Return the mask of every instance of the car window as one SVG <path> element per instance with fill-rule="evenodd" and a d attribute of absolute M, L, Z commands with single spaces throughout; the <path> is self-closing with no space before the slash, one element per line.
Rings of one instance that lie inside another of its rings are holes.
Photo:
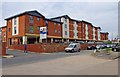
<path fill-rule="evenodd" d="M 116 46 L 120 46 L 120 42 L 119 44 L 116 44 Z"/>
<path fill-rule="evenodd" d="M 73 47 L 76 48 L 76 45 Z"/>
<path fill-rule="evenodd" d="M 73 48 L 75 46 L 73 45 L 69 45 L 68 48 Z"/>

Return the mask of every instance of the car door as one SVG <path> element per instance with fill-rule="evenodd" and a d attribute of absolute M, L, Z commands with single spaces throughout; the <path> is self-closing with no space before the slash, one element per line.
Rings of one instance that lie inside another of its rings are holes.
<path fill-rule="evenodd" d="M 77 51 L 77 46 L 75 44 L 74 49 L 74 51 Z"/>
<path fill-rule="evenodd" d="M 118 50 L 120 53 L 120 46 L 118 46 Z"/>

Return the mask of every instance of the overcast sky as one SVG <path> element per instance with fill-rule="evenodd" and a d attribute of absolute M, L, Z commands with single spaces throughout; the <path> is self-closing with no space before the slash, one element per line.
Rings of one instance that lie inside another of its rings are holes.
<path fill-rule="evenodd" d="M 2 8 L 2 23 L 0 21 L 0 23 L 2 26 L 6 25 L 4 19 L 8 17 L 12 16 L 16 14 L 18 14 L 22 12 L 27 11 L 36 10 L 42 14 L 47 18 L 50 18 L 63 15 L 67 14 L 68 15 L 72 18 L 74 19 L 81 20 L 85 20 L 92 23 L 94 26 L 98 26 L 101 27 L 103 32 L 108 32 L 110 33 L 109 38 L 111 39 L 112 37 L 116 37 L 118 33 L 118 3 L 116 2 L 4 2 L 6 3 L 2 3 L 2 7 L 0 5 L 0 9 Z"/>

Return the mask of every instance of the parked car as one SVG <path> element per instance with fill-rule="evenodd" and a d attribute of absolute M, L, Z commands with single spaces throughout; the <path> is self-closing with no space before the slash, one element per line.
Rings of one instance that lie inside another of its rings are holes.
<path fill-rule="evenodd" d="M 69 46 L 65 48 L 65 52 L 80 52 L 80 44 L 78 43 L 73 43 L 69 44 Z"/>
<path fill-rule="evenodd" d="M 117 46 L 112 47 L 112 51 L 116 52 L 120 52 L 120 44 L 115 45 Z"/>
<path fill-rule="evenodd" d="M 96 49 L 101 49 L 102 47 L 102 45 L 96 45 Z"/>
<path fill-rule="evenodd" d="M 90 46 L 89 47 L 88 45 L 87 50 L 92 50 L 96 49 L 96 46 L 92 45 Z"/>
<path fill-rule="evenodd" d="M 102 49 L 108 48 L 107 47 L 107 45 L 102 45 Z"/>

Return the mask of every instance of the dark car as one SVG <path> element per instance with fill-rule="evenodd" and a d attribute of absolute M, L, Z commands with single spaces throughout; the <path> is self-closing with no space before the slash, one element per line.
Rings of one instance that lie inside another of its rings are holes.
<path fill-rule="evenodd" d="M 87 49 L 88 50 L 92 50 L 96 49 L 96 46 L 90 45 L 92 46 L 88 46 Z"/>
<path fill-rule="evenodd" d="M 119 52 L 120 52 L 120 43 L 119 45 L 117 44 L 116 46 L 112 47 L 112 51 Z"/>

